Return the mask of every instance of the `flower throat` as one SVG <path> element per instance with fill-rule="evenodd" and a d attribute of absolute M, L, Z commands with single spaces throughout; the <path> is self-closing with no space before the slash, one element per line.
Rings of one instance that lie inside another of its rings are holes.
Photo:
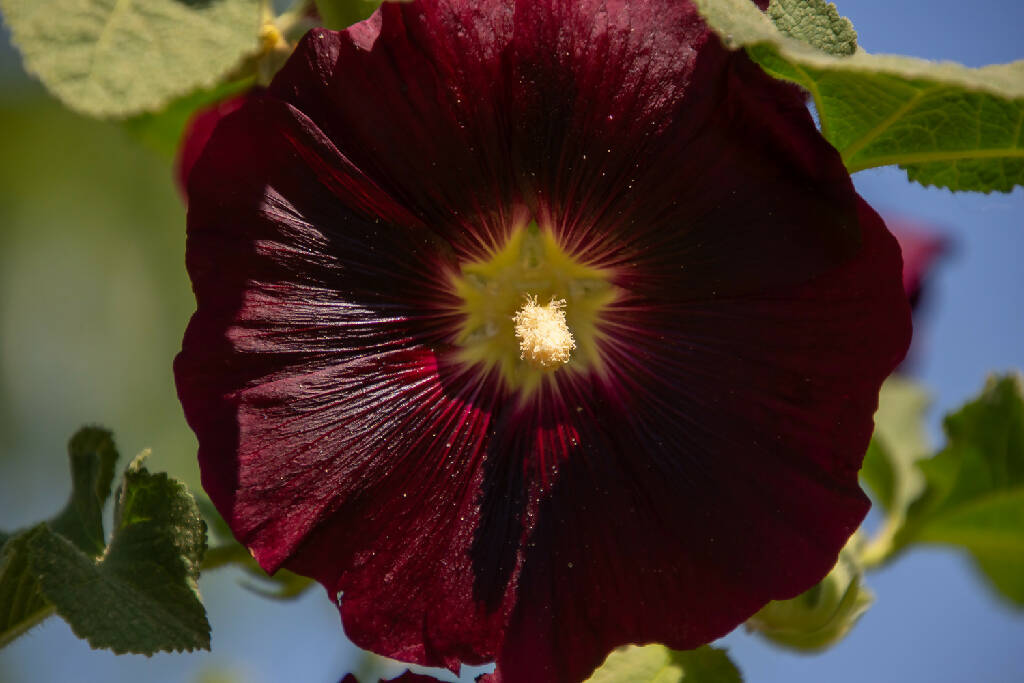
<path fill-rule="evenodd" d="M 453 289 L 461 300 L 460 311 L 463 321 L 456 339 L 460 361 L 473 365 L 482 365 L 486 371 L 497 370 L 508 387 L 527 395 L 539 388 L 556 371 L 580 372 L 600 369 L 598 321 L 602 310 L 617 296 L 606 271 L 583 264 L 563 250 L 552 233 L 532 222 L 511 232 L 504 244 L 496 246 L 485 259 L 462 264 L 460 273 L 453 278 Z"/>

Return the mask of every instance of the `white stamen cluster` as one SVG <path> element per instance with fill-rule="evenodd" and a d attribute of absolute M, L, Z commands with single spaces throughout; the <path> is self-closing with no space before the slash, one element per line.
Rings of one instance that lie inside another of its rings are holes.
<path fill-rule="evenodd" d="M 528 296 L 524 304 L 513 317 L 515 334 L 519 341 L 521 358 L 537 368 L 550 369 L 567 363 L 576 347 L 575 341 L 568 327 L 564 309 L 567 301 L 553 299 L 546 305 L 538 306 L 536 296 Z"/>

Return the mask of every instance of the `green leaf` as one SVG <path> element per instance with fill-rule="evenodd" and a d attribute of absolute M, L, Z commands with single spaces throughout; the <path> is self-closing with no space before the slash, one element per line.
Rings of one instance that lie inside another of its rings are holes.
<path fill-rule="evenodd" d="M 1024 400 L 1019 377 L 990 378 L 979 397 L 947 417 L 944 424 L 948 439 L 948 445 L 934 457 L 918 464 L 926 480 L 925 492 L 910 508 L 905 526 L 896 539 L 898 548 L 913 543 L 951 544 L 966 549 L 997 590 L 1016 604 L 1024 606 Z"/>
<path fill-rule="evenodd" d="M 40 593 L 38 582 L 29 565 L 27 545 L 34 534 L 45 527 L 40 525 L 35 528 L 21 533 L 8 540 L 0 551 L 0 648 L 5 646 L 32 627 L 54 613 L 53 608 Z"/>
<path fill-rule="evenodd" d="M 925 433 L 924 418 L 930 402 L 927 392 L 914 382 L 897 376 L 892 376 L 883 384 L 875 417 L 875 431 L 861 471 L 861 477 L 875 495 L 875 499 L 883 509 L 902 516 L 909 504 L 919 496 L 924 487 L 924 478 L 916 465 L 917 461 L 929 455 L 930 451 Z"/>
<path fill-rule="evenodd" d="M 200 88 L 211 88 L 246 56 L 258 51 L 261 25 L 260 0 L 0 0 L 0 7 L 28 71 L 36 75 L 59 98 L 72 109 L 94 116 L 121 117 L 158 109 L 173 99 Z"/>
<path fill-rule="evenodd" d="M 96 557 L 104 551 L 105 543 L 102 516 L 103 508 L 110 492 L 118 455 L 110 431 L 97 427 L 84 427 L 74 435 L 68 444 L 72 487 L 69 501 L 61 512 L 49 521 L 49 528 L 43 524 L 14 536 L 5 535 L 0 558 L 0 647 L 54 613 L 53 606 L 42 596 L 35 573 L 30 568 L 30 542 L 41 534 L 55 530 L 87 556 Z"/>
<path fill-rule="evenodd" d="M 194 500 L 183 484 L 162 474 L 151 474 L 141 465 L 142 455 L 130 464 L 118 493 L 112 541 L 103 557 L 97 561 L 86 555 L 65 538 L 44 527 L 28 542 L 31 568 L 39 578 L 41 591 L 76 633 L 94 647 L 149 655 L 159 651 L 209 649 L 210 628 L 198 592 L 197 581 L 205 543 L 206 529 Z"/>
<path fill-rule="evenodd" d="M 96 427 L 86 427 L 79 430 L 71 439 L 68 445 L 72 483 L 70 500 L 62 511 L 48 522 L 52 530 L 64 536 L 84 552 L 92 556 L 98 556 L 103 552 L 106 545 L 102 516 L 104 506 L 110 494 L 116 463 L 119 457 L 110 431 Z"/>
<path fill-rule="evenodd" d="M 322 24 L 326 29 L 341 30 L 353 24 L 368 18 L 381 4 L 381 0 L 316 0 L 316 7 L 322 19 Z M 410 0 L 394 0 L 400 2 Z"/>
<path fill-rule="evenodd" d="M 912 181 L 958 190 L 1007 192 L 1024 180 L 1024 61 L 975 69 L 948 62 L 938 63 L 909 57 L 872 55 L 860 50 L 850 56 L 834 56 L 784 34 L 748 0 L 694 0 L 703 15 L 730 48 L 744 48 L 770 75 L 800 84 L 813 94 L 824 136 L 839 150 L 850 172 L 886 165 L 900 165 Z"/>
<path fill-rule="evenodd" d="M 851 55 L 857 50 L 857 35 L 851 23 L 847 18 L 840 16 L 834 3 L 823 0 L 771 0 L 768 9 L 768 15 L 781 33 L 809 44 L 818 49 L 833 55 Z"/>
<path fill-rule="evenodd" d="M 614 650 L 586 682 L 589 683 L 742 683 L 742 676 L 724 649 L 704 646 L 694 650 L 676 651 L 659 644 L 642 646 L 630 645 Z"/>

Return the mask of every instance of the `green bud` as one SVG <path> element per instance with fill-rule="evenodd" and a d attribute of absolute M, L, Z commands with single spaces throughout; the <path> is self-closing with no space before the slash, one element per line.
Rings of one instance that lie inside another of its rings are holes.
<path fill-rule="evenodd" d="M 873 595 L 862 583 L 862 571 L 851 551 L 845 548 L 840 554 L 837 564 L 823 580 L 804 593 L 790 600 L 770 602 L 747 621 L 747 629 L 756 631 L 769 640 L 781 646 L 800 651 L 816 651 L 823 650 L 839 642 L 849 631 L 873 601 Z"/>

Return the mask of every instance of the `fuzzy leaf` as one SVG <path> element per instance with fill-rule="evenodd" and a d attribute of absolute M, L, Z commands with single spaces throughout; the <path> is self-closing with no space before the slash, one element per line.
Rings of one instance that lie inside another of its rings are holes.
<path fill-rule="evenodd" d="M 872 55 L 860 50 L 849 56 L 834 56 L 784 34 L 748 0 L 694 0 L 705 18 L 730 48 L 744 48 L 770 75 L 800 84 L 813 95 L 824 135 L 840 152 L 850 172 L 886 165 L 900 165 L 915 182 L 958 190 L 1007 192 L 1024 180 L 1024 61 L 975 69 L 948 62 L 937 63 L 909 57 Z"/>
<path fill-rule="evenodd" d="M 8 539 L 0 551 L 0 649 L 54 612 L 53 608 L 40 593 L 37 580 L 29 566 L 27 544 L 33 535 L 45 526 L 39 526 Z"/>
<path fill-rule="evenodd" d="M 39 577 L 41 591 L 76 633 L 94 647 L 149 655 L 159 651 L 209 649 L 209 624 L 198 595 L 197 581 L 205 542 L 205 527 L 193 498 L 181 483 L 161 474 L 149 474 L 137 457 L 127 470 L 117 497 L 113 538 L 102 559 L 93 560 L 60 535 L 44 527 L 29 542 L 31 568 Z"/>
<path fill-rule="evenodd" d="M 588 680 L 587 683 L 742 683 L 742 676 L 724 649 L 705 646 L 694 650 L 676 651 L 659 644 L 642 646 L 630 645 L 614 650 Z"/>
<path fill-rule="evenodd" d="M 259 0 L 0 0 L 0 7 L 29 72 L 35 74 L 59 98 L 72 109 L 94 116 L 121 117 L 158 109 L 171 100 L 195 90 L 215 86 L 227 72 L 259 47 L 260 16 Z"/>
<path fill-rule="evenodd" d="M 119 457 L 110 431 L 96 427 L 86 427 L 79 430 L 68 443 L 72 488 L 70 499 L 62 511 L 48 522 L 52 530 L 64 536 L 89 556 L 99 556 L 106 546 L 102 517 L 103 508 L 110 494 L 116 463 Z"/>
<path fill-rule="evenodd" d="M 73 436 L 68 445 L 72 488 L 69 500 L 62 511 L 48 522 L 49 528 L 63 536 L 87 556 L 96 557 L 104 551 L 105 543 L 102 514 L 105 503 L 109 496 L 118 454 L 110 431 L 97 427 L 84 427 Z M 40 592 L 37 578 L 30 566 L 30 541 L 42 533 L 49 533 L 47 525 L 42 524 L 14 536 L 4 534 L 0 559 L 0 647 L 53 613 L 53 607 Z"/>
<path fill-rule="evenodd" d="M 857 50 L 857 35 L 851 23 L 847 18 L 840 16 L 834 3 L 823 0 L 771 0 L 768 9 L 768 15 L 781 33 L 809 44 L 818 49 L 833 55 L 851 55 Z"/>
<path fill-rule="evenodd" d="M 909 510 L 906 524 L 896 540 L 901 547 L 914 542 L 950 544 L 966 549 L 999 592 L 1016 604 L 1024 606 L 1024 399 L 1019 378 L 1011 376 L 989 379 L 981 395 L 944 420 L 949 444 L 934 457 L 918 463 L 927 483 L 924 493 Z"/>

